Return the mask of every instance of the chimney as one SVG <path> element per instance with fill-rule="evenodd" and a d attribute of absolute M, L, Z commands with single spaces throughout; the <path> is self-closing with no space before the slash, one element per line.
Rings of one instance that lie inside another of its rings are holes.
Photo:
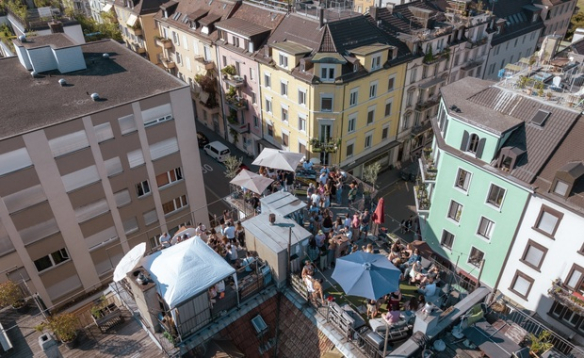
<path fill-rule="evenodd" d="M 48 23 L 52 34 L 53 33 L 64 33 L 64 30 L 62 22 L 54 20 Z"/>
<path fill-rule="evenodd" d="M 377 9 L 378 8 L 374 6 L 369 9 L 370 16 L 377 22 L 378 18 Z"/>
<path fill-rule="evenodd" d="M 324 8 L 319 8 L 319 28 L 322 28 L 324 25 Z"/>
<path fill-rule="evenodd" d="M 393 9 L 394 11 L 395 4 L 388 2 L 386 5 L 387 11 L 388 9 L 389 14 L 393 14 Z"/>

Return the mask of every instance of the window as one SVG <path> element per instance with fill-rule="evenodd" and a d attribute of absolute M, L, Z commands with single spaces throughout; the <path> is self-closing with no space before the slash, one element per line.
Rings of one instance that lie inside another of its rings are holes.
<path fill-rule="evenodd" d="M 358 89 L 354 89 L 352 90 L 351 90 L 349 98 L 349 106 L 352 107 L 358 104 Z"/>
<path fill-rule="evenodd" d="M 553 191 L 554 193 L 565 197 L 567 193 L 569 186 L 567 183 L 559 180 L 557 180 L 554 187 Z"/>
<path fill-rule="evenodd" d="M 107 173 L 108 177 L 121 173 L 123 169 L 121 161 L 119 157 L 114 157 L 104 161 L 104 163 Z"/>
<path fill-rule="evenodd" d="M 372 141 L 373 133 L 370 133 L 365 136 L 365 144 L 364 146 L 366 149 L 371 147 L 372 145 Z"/>
<path fill-rule="evenodd" d="M 255 92 L 251 92 L 250 95 L 252 104 L 256 105 L 257 103 L 257 97 Z M 204 113 L 206 113 L 205 111 Z"/>
<path fill-rule="evenodd" d="M 282 54 L 279 54 L 279 66 L 285 68 L 289 67 L 288 66 L 288 57 Z"/>
<path fill-rule="evenodd" d="M 298 120 L 298 127 L 299 131 L 306 131 L 306 117 L 299 115 Z"/>
<path fill-rule="evenodd" d="M 367 125 L 369 125 L 373 123 L 374 121 L 375 113 L 375 109 L 373 108 L 368 110 L 367 119 Z"/>
<path fill-rule="evenodd" d="M 110 139 L 114 139 L 114 136 L 111 125 L 108 121 L 104 123 L 100 124 L 94 126 L 94 132 L 98 143 L 100 143 Z"/>
<path fill-rule="evenodd" d="M 411 116 L 411 112 L 409 112 L 405 114 L 404 115 L 402 126 L 402 130 L 405 130 L 409 128 Z"/>
<path fill-rule="evenodd" d="M 330 95 L 324 95 L 322 96 L 321 97 L 321 111 L 332 111 L 333 107 L 333 97 Z"/>
<path fill-rule="evenodd" d="M 350 133 L 355 131 L 356 127 L 356 120 L 357 120 L 356 116 L 355 116 L 348 118 L 348 132 Z"/>
<path fill-rule="evenodd" d="M 282 133 L 282 146 L 287 147 L 289 146 L 289 135 L 287 133 L 283 132 Z"/>
<path fill-rule="evenodd" d="M 0 167 L 0 175 L 7 174 L 18 170 L 32 166 L 32 160 L 29 155 L 26 148 L 22 148 L 6 153 L 0 154 L 0 163 L 3 163 Z"/>
<path fill-rule="evenodd" d="M 562 213 L 544 205 L 543 204 L 538 217 L 534 229 L 535 230 L 549 237 L 553 237 L 556 231 L 563 216 Z"/>
<path fill-rule="evenodd" d="M 288 96 L 288 83 L 284 81 L 282 81 L 281 84 L 281 95 L 284 96 Z"/>
<path fill-rule="evenodd" d="M 298 103 L 301 105 L 305 106 L 306 104 L 306 94 L 305 90 L 298 90 Z"/>
<path fill-rule="evenodd" d="M 131 203 L 131 198 L 129 190 L 125 189 L 118 192 L 114 193 L 114 197 L 116 204 L 117 208 L 122 207 Z M 99 214 L 109 211 L 108 205 L 104 198 L 103 201 L 103 205 L 106 207 Z M 97 211 L 94 216 L 98 215 Z M 77 215 L 78 211 L 76 208 L 76 213 Z M 81 222 L 81 220 L 78 221 Z"/>
<path fill-rule="evenodd" d="M 375 98 L 377 95 L 377 82 L 373 82 L 375 83 L 370 84 L 370 87 L 369 98 Z"/>
<path fill-rule="evenodd" d="M 471 249 L 468 260 L 468 263 L 478 268 L 479 268 L 484 258 L 484 252 L 474 247 L 471 247 Z"/>
<path fill-rule="evenodd" d="M 162 206 L 164 214 L 167 215 L 184 207 L 188 205 L 187 204 L 186 195 L 181 196 L 163 204 Z"/>
<path fill-rule="evenodd" d="M 282 121 L 287 122 L 288 120 L 288 108 L 286 106 L 282 105 L 281 110 L 281 119 Z"/>
<path fill-rule="evenodd" d="M 471 173 L 470 173 L 463 169 L 459 169 L 458 172 L 455 185 L 457 188 L 461 189 L 466 192 L 468 191 L 469 186 L 471 177 Z"/>
<path fill-rule="evenodd" d="M 150 193 L 150 189 L 148 180 L 146 180 L 136 184 L 136 188 L 138 197 L 141 197 L 146 195 Z"/>
<path fill-rule="evenodd" d="M 272 102 L 270 98 L 266 97 L 265 100 L 265 111 L 269 113 L 273 112 L 272 111 Z"/>
<path fill-rule="evenodd" d="M 269 73 L 265 73 L 264 76 L 264 85 L 266 88 L 270 88 L 271 86 L 271 77 Z"/>
<path fill-rule="evenodd" d="M 415 68 L 411 70 L 410 75 L 410 84 L 415 82 L 416 81 L 417 73 L 417 68 Z"/>
<path fill-rule="evenodd" d="M 255 69 L 251 68 L 250 67 L 249 79 L 251 80 L 255 80 Z"/>
<path fill-rule="evenodd" d="M 395 77 L 390 77 L 388 80 L 388 92 L 390 92 L 394 90 L 395 82 Z"/>
<path fill-rule="evenodd" d="M 122 224 L 123 224 L 124 232 L 127 234 L 133 233 L 139 229 L 138 223 L 136 217 L 131 217 L 131 218 L 124 220 Z"/>
<path fill-rule="evenodd" d="M 334 81 L 335 77 L 335 65 L 330 65 L 322 64 L 321 67 L 321 75 L 320 77 L 321 81 Z"/>
<path fill-rule="evenodd" d="M 51 151 L 54 157 L 58 157 L 79 150 L 89 147 L 89 142 L 86 134 L 84 130 L 71 133 L 52 139 L 48 141 Z"/>
<path fill-rule="evenodd" d="M 183 179 L 182 168 L 178 167 L 176 168 L 161 174 L 157 175 L 156 178 L 158 188 L 160 188 Z"/>
<path fill-rule="evenodd" d="M 145 163 L 142 151 L 141 149 L 138 149 L 127 153 L 127 157 L 129 164 L 130 168 L 134 168 L 144 164 Z"/>
<path fill-rule="evenodd" d="M 527 296 L 528 296 L 534 282 L 534 279 L 525 274 L 520 271 L 516 271 L 515 275 L 511 283 L 510 290 L 527 301 Z"/>
<path fill-rule="evenodd" d="M 484 217 L 481 217 L 481 218 L 478 229 L 477 234 L 484 238 L 490 240 L 492 236 L 492 232 L 494 227 L 494 222 Z"/>
<path fill-rule="evenodd" d="M 448 218 L 449 218 L 459 223 L 462 212 L 463 206 L 455 201 L 451 201 L 450 206 L 448 213 Z"/>
<path fill-rule="evenodd" d="M 522 262 L 528 266 L 535 269 L 539 271 L 544 259 L 547 252 L 547 248 L 531 240 L 529 240 L 524 251 L 522 256 L 520 260 Z"/>
<path fill-rule="evenodd" d="M 61 263 L 69 260 L 70 258 L 65 247 L 61 249 L 56 251 L 50 254 L 40 258 L 34 261 L 34 263 L 38 271 L 41 272 L 53 266 L 55 266 Z"/>
<path fill-rule="evenodd" d="M 298 146 L 298 153 L 305 155 L 306 155 L 306 144 L 304 143 L 300 143 L 299 141 Z"/>
<path fill-rule="evenodd" d="M 389 125 L 388 127 L 387 125 L 383 127 L 382 130 L 381 136 L 381 140 L 386 140 L 388 137 L 389 129 Z"/>
<path fill-rule="evenodd" d="M 267 126 L 267 134 L 269 137 L 273 137 L 274 135 L 274 129 L 273 125 L 268 123 Z"/>
<path fill-rule="evenodd" d="M 147 212 L 143 213 L 143 217 L 145 225 L 147 226 L 152 224 L 158 221 L 158 219 L 157 214 L 155 209 L 154 209 Z M 159 245 L 154 245 L 157 246 Z"/>
<path fill-rule="evenodd" d="M 454 242 L 455 236 L 451 233 L 445 230 L 443 230 L 443 234 L 442 235 L 440 245 L 448 249 L 452 249 L 453 244 Z"/>
<path fill-rule="evenodd" d="M 565 282 L 568 287 L 580 293 L 584 293 L 584 268 L 578 265 L 574 264 L 569 273 Z"/>
<path fill-rule="evenodd" d="M 347 145 L 346 150 L 346 157 L 350 157 L 353 156 L 354 150 L 354 143 L 351 143 Z"/>
<path fill-rule="evenodd" d="M 466 151 L 473 153 L 476 153 L 479 141 L 479 136 L 473 133 L 474 134 L 471 134 L 469 139 L 468 144 Z"/>
<path fill-rule="evenodd" d="M 381 68 L 381 54 L 372 57 L 372 70 L 375 70 Z"/>
<path fill-rule="evenodd" d="M 500 208 L 505 194 L 505 189 L 493 184 L 491 184 L 491 185 L 488 196 L 487 202 L 492 205 L 498 208 Z"/>
<path fill-rule="evenodd" d="M 62 181 L 64 185 L 66 192 L 69 192 L 97 182 L 100 180 L 99 174 L 95 165 L 90 166 L 62 176 Z"/>
<path fill-rule="evenodd" d="M 144 126 L 147 127 L 160 123 L 168 121 L 173 119 L 171 104 L 165 104 L 160 106 L 152 108 L 142 111 L 142 115 Z"/>
<path fill-rule="evenodd" d="M 392 103 L 393 102 L 387 102 L 385 105 L 385 109 L 384 113 L 385 117 L 387 117 L 391 115 Z"/>
<path fill-rule="evenodd" d="M 259 119 L 258 117 L 254 115 L 253 118 L 253 123 L 255 128 L 259 128 Z"/>
<path fill-rule="evenodd" d="M 156 143 L 150 145 L 150 150 L 151 160 L 156 160 L 174 153 L 179 151 L 177 139 L 178 138 L 174 137 L 173 138 L 169 138 Z"/>

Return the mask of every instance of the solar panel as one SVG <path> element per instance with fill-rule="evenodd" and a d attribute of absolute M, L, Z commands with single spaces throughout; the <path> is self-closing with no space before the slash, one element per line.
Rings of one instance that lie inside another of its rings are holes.
<path fill-rule="evenodd" d="M 542 110 L 538 110 L 538 111 L 531 120 L 531 123 L 536 124 L 534 125 L 542 126 L 550 115 L 551 113 L 547 111 Z"/>

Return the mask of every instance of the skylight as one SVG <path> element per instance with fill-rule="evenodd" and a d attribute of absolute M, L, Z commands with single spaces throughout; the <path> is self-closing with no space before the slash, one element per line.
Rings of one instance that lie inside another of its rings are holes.
<path fill-rule="evenodd" d="M 532 123 L 538 126 L 543 126 L 545 122 L 551 114 L 549 111 L 542 110 L 540 109 L 534 116 L 531 120 L 531 124 Z"/>

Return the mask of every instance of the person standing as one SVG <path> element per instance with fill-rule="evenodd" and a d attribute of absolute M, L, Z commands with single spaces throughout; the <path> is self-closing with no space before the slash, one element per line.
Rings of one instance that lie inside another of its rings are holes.
<path fill-rule="evenodd" d="M 359 238 L 360 238 L 362 233 L 366 234 L 365 235 L 365 238 L 367 238 L 369 230 L 369 224 L 371 219 L 371 215 L 367 209 L 361 214 L 360 219 L 360 227 Z"/>
<path fill-rule="evenodd" d="M 163 248 L 167 248 L 171 246 L 171 236 L 166 232 L 165 232 L 160 236 L 159 241 L 159 242 L 162 247 Z"/>
<path fill-rule="evenodd" d="M 336 182 L 334 183 L 336 190 L 336 200 L 338 205 L 342 205 L 342 201 L 343 185 L 342 176 L 340 175 L 336 178 Z"/>
<path fill-rule="evenodd" d="M 350 206 L 351 205 L 353 205 L 357 195 L 357 186 L 353 183 L 350 184 L 350 189 L 348 193 L 348 198 Z"/>
<path fill-rule="evenodd" d="M 227 226 L 224 231 L 224 236 L 228 239 L 231 244 L 234 244 L 235 242 L 235 228 L 232 222 L 233 221 L 228 221 Z"/>

